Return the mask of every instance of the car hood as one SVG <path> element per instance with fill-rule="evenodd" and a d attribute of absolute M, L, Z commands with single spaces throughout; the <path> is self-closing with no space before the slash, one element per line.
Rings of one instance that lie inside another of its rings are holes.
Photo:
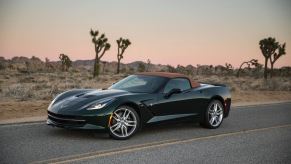
<path fill-rule="evenodd" d="M 70 111 L 77 111 L 81 110 L 85 107 L 92 104 L 93 103 L 98 102 L 98 100 L 101 100 L 107 98 L 114 98 L 126 95 L 130 95 L 133 94 L 133 93 L 122 90 L 108 89 L 110 90 L 90 90 L 85 92 L 72 95 L 61 100 L 56 102 L 57 103 L 52 104 L 49 110 L 49 111 L 58 112 L 63 113 L 61 112 Z"/>

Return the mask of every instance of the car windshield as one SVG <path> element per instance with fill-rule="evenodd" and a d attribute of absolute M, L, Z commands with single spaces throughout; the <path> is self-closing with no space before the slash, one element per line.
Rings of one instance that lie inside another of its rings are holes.
<path fill-rule="evenodd" d="M 131 75 L 127 77 L 116 83 L 110 87 L 108 88 L 111 89 L 116 89 L 123 90 L 131 92 L 144 93 L 152 93 L 158 90 L 167 80 L 167 78 L 155 76 L 139 75 Z"/>

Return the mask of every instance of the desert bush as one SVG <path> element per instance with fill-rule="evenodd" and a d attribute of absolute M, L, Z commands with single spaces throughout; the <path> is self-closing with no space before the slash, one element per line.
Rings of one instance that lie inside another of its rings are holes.
<path fill-rule="evenodd" d="M 167 68 L 166 72 L 176 72 L 176 70 L 173 66 L 169 65 L 166 66 Z"/>
<path fill-rule="evenodd" d="M 34 93 L 32 89 L 32 86 L 30 85 L 19 84 L 15 84 L 13 85 L 12 85 L 8 87 L 3 91 L 5 96 L 7 96 L 22 100 L 22 101 L 27 100 L 34 97 Z"/>
<path fill-rule="evenodd" d="M 175 70 L 176 70 L 176 72 L 184 74 L 190 76 L 192 76 L 194 73 L 195 68 L 194 67 L 189 65 L 186 67 L 179 65 L 178 65 Z"/>
<path fill-rule="evenodd" d="M 0 70 L 4 70 L 6 67 L 5 63 L 1 62 L 0 63 Z"/>
<path fill-rule="evenodd" d="M 45 83 L 40 83 L 42 84 L 38 83 L 32 86 L 32 88 L 33 90 L 37 91 L 49 88 L 51 87 L 49 84 Z"/>
<path fill-rule="evenodd" d="M 135 71 L 133 67 L 129 67 L 129 68 L 125 73 L 129 74 L 133 74 Z"/>
<path fill-rule="evenodd" d="M 146 67 L 145 66 L 143 63 L 139 63 L 138 66 L 137 71 L 140 72 L 144 72 Z"/>
<path fill-rule="evenodd" d="M 291 91 L 291 79 L 289 78 L 281 78 L 277 77 L 267 81 L 261 78 L 247 77 L 249 76 L 238 78 L 234 76 L 220 76 L 214 75 L 208 76 L 202 75 L 204 76 L 194 76 L 191 78 L 204 83 L 210 83 L 214 84 L 216 83 L 221 84 L 225 84 L 230 87 L 232 91 L 256 91 L 254 90 L 261 91 Z"/>
<path fill-rule="evenodd" d="M 125 67 L 124 66 L 121 70 L 121 73 L 126 73 L 126 71 L 127 71 Z"/>
<path fill-rule="evenodd" d="M 283 91 L 291 91 L 291 85 L 290 81 L 284 82 L 284 80 L 279 78 L 275 78 L 268 80 L 264 80 L 262 84 L 260 89 L 263 90 L 267 90 L 274 91 L 278 90 Z"/>
<path fill-rule="evenodd" d="M 73 73 L 79 73 L 80 71 L 78 69 L 74 68 L 71 70 Z"/>
<path fill-rule="evenodd" d="M 35 77 L 30 76 L 26 76 L 28 77 L 20 78 L 18 82 L 21 83 L 32 83 L 37 81 L 33 78 Z"/>
<path fill-rule="evenodd" d="M 62 92 L 61 91 L 58 86 L 59 85 L 56 84 L 52 85 L 49 91 L 49 96 L 50 94 L 53 98 L 54 97 L 58 94 Z"/>
<path fill-rule="evenodd" d="M 215 70 L 213 66 L 214 65 L 197 65 L 196 74 L 199 75 L 211 75 L 215 74 Z"/>
<path fill-rule="evenodd" d="M 271 79 L 269 80 L 264 80 L 261 86 L 260 87 L 261 90 L 269 90 L 273 91 L 277 89 L 278 87 L 279 89 L 279 84 L 277 80 Z"/>

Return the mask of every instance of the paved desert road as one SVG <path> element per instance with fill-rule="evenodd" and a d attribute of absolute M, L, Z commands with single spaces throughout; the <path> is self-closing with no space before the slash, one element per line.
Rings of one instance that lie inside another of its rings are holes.
<path fill-rule="evenodd" d="M 291 103 L 282 103 L 278 104 L 254 106 L 232 108 L 230 115 L 223 123 L 219 129 L 212 130 L 201 128 L 198 124 L 188 123 L 179 123 L 167 125 L 160 125 L 146 128 L 129 140 L 123 141 L 110 140 L 107 135 L 103 133 L 97 133 L 85 131 L 73 131 L 49 127 L 42 122 L 37 123 L 10 125 L 4 125 L 0 126 L 0 163 L 104 163 L 192 163 L 291 163 Z"/>

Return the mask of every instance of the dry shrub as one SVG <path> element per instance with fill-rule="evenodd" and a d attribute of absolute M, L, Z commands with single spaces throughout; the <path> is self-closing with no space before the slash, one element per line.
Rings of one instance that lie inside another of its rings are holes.
<path fill-rule="evenodd" d="M 63 91 L 63 90 L 60 89 L 57 84 L 53 85 L 52 85 L 48 92 L 46 93 L 48 93 L 48 97 L 45 98 L 50 98 L 54 97 Z"/>
<path fill-rule="evenodd" d="M 225 84 L 230 87 L 231 91 L 282 91 L 291 91 L 291 79 L 286 77 L 275 77 L 271 79 L 264 80 L 263 78 L 249 77 L 242 77 L 238 78 L 234 76 L 228 76 L 228 77 L 212 75 L 213 76 L 197 76 L 192 78 L 198 81 L 206 83 L 215 84 Z"/>
<path fill-rule="evenodd" d="M 263 81 L 260 89 L 262 90 L 277 91 L 277 90 L 280 91 L 291 91 L 291 85 L 290 81 L 285 81 L 284 83 L 284 79 L 276 78 L 272 78 L 274 79 L 265 80 Z"/>
<path fill-rule="evenodd" d="M 19 83 L 29 83 L 36 82 L 36 79 L 35 81 L 34 77 L 29 76 L 27 77 L 21 78 L 19 79 Z"/>
<path fill-rule="evenodd" d="M 5 96 L 11 97 L 22 100 L 22 101 L 27 100 L 34 97 L 34 93 L 32 89 L 32 86 L 31 85 L 19 84 L 14 84 L 3 90 Z"/>

